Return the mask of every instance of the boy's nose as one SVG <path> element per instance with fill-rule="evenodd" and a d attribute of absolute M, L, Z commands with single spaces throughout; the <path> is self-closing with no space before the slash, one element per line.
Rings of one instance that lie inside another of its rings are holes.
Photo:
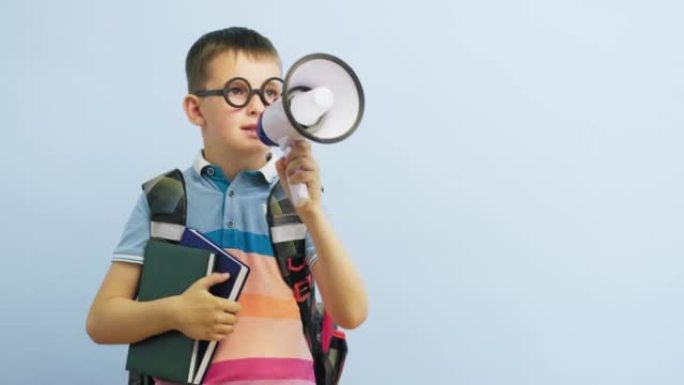
<path fill-rule="evenodd" d="M 247 105 L 247 113 L 250 115 L 257 115 L 261 114 L 265 110 L 265 106 L 257 93 L 253 93 Z"/>

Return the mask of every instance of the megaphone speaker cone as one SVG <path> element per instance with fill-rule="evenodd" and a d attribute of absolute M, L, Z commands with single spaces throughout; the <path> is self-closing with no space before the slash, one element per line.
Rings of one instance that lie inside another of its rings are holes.
<path fill-rule="evenodd" d="M 295 62 L 286 75 L 282 100 L 284 106 L 283 111 L 291 125 L 298 134 L 310 140 L 322 143 L 334 143 L 346 139 L 357 129 L 363 115 L 364 107 L 364 96 L 360 81 L 350 66 L 340 59 L 332 55 L 321 53 L 317 53 L 306 56 Z M 322 98 L 321 104 L 325 106 L 326 100 L 332 103 L 319 119 L 310 117 L 298 120 L 296 103 L 291 105 L 292 99 L 303 90 L 324 90 L 311 97 Z"/>

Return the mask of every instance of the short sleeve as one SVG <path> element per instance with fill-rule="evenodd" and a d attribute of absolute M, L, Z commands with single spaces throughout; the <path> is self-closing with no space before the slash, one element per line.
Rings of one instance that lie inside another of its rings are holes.
<path fill-rule="evenodd" d="M 141 264 L 143 263 L 143 259 L 144 249 L 150 237 L 150 211 L 145 194 L 142 192 L 139 198 L 129 217 L 120 240 L 114 250 L 112 261 L 116 261 Z"/>

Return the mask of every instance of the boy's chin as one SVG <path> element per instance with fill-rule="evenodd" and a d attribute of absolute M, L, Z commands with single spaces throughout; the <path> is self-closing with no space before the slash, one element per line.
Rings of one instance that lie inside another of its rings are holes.
<path fill-rule="evenodd" d="M 258 157 L 263 156 L 264 158 L 271 152 L 271 148 L 267 146 L 260 141 L 252 143 L 245 149 L 250 153 L 251 156 L 252 154 L 256 157 Z"/>
<path fill-rule="evenodd" d="M 251 147 L 254 148 L 255 151 L 259 151 L 266 152 L 270 151 L 270 147 L 265 144 L 260 140 L 257 139 L 257 140 L 252 141 L 252 143 L 250 143 Z"/>

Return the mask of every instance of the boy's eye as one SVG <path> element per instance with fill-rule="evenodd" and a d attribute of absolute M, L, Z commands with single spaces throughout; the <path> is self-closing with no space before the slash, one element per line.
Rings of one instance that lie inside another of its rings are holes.
<path fill-rule="evenodd" d="M 249 96 L 251 93 L 251 89 L 249 85 L 245 80 L 240 78 L 232 79 L 225 87 L 224 94 L 228 102 L 233 106 L 239 107 L 245 105 Z"/>
<path fill-rule="evenodd" d="M 282 93 L 282 80 L 278 78 L 271 78 L 262 86 L 263 92 L 263 96 L 265 100 L 269 103 L 273 103 L 281 97 Z"/>
<path fill-rule="evenodd" d="M 228 93 L 232 95 L 238 96 L 245 95 L 247 91 L 247 90 L 241 87 L 232 87 L 228 89 Z"/>

